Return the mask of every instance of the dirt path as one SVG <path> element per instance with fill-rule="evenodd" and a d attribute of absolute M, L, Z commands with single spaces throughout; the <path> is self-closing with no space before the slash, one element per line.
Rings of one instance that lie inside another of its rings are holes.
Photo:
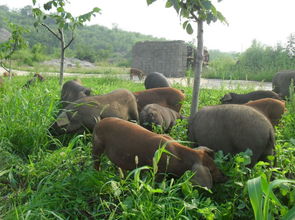
<path fill-rule="evenodd" d="M 269 82 L 248 81 L 244 80 L 227 80 L 213 79 L 209 79 L 201 78 L 201 88 L 212 88 L 217 89 L 224 88 L 229 89 L 246 88 L 250 88 L 254 90 L 271 90 L 273 85 Z M 96 78 L 109 76 L 111 75 L 109 74 L 90 74 L 68 73 L 64 73 L 65 78 L 66 77 L 70 77 L 91 78 Z M 193 79 L 190 80 L 190 81 L 186 78 L 168 78 L 169 81 L 173 84 L 179 84 L 183 86 L 192 86 L 193 84 Z M 123 79 L 129 80 L 129 75 L 127 74 L 116 74 L 110 76 L 116 77 Z M 18 75 L 29 75 L 29 71 L 22 71 L 14 70 L 13 72 L 17 74 Z M 59 73 L 44 73 L 41 75 L 59 76 Z M 6 72 L 4 70 L 4 69 L 0 68 L 0 73 Z M 140 80 L 136 78 L 132 81 L 139 82 L 141 81 Z"/>

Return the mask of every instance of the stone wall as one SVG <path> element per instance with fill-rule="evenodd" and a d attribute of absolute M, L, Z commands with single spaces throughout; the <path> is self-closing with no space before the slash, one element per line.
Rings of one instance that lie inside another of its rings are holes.
<path fill-rule="evenodd" d="M 148 74 L 154 72 L 159 72 L 163 74 L 168 77 L 184 77 L 188 66 L 188 58 L 189 48 L 187 44 L 183 41 L 146 41 L 144 42 L 139 42 L 135 44 L 132 50 L 132 67 L 137 68 L 142 70 Z"/>

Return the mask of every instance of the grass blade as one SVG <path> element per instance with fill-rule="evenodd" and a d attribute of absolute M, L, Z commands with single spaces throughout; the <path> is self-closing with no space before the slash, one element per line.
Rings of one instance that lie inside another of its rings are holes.
<path fill-rule="evenodd" d="M 247 182 L 248 191 L 250 198 L 255 217 L 256 220 L 263 220 L 262 212 L 263 194 L 261 186 L 261 177 L 257 177 L 257 178 L 252 179 Z"/>

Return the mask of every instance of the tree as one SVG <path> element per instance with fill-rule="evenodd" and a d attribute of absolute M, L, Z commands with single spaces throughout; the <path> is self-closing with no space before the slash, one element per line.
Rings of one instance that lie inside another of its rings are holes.
<path fill-rule="evenodd" d="M 21 9 L 20 10 L 21 15 L 24 16 L 32 16 L 32 6 L 28 5 L 26 6 Z"/>
<path fill-rule="evenodd" d="M 50 10 L 55 9 L 55 13 L 46 14 L 39 8 L 33 8 L 33 14 L 37 21 L 34 24 L 35 28 L 36 26 L 41 25 L 47 29 L 51 34 L 59 40 L 60 44 L 61 53 L 60 58 L 61 63 L 60 64 L 60 77 L 59 82 L 61 86 L 63 80 L 64 70 L 64 66 L 65 50 L 70 46 L 73 41 L 75 37 L 75 31 L 78 26 L 82 26 L 86 21 L 90 21 L 91 16 L 95 16 L 95 13 L 99 13 L 100 9 L 96 7 L 91 11 L 85 14 L 75 17 L 69 12 L 65 11 L 65 3 L 69 1 L 65 0 L 51 0 L 43 5 L 44 10 L 49 12 Z M 52 26 L 44 22 L 47 20 L 53 20 L 56 26 L 55 29 Z M 67 41 L 66 38 L 65 31 L 69 31 L 71 34 L 70 38 Z M 36 0 L 32 0 L 34 5 L 36 4 Z"/>
<path fill-rule="evenodd" d="M 195 67 L 193 69 L 195 70 L 194 77 L 193 95 L 191 107 L 190 118 L 191 120 L 193 116 L 197 111 L 198 107 L 198 102 L 200 83 L 200 78 L 202 70 L 203 54 L 203 23 L 206 22 L 209 24 L 218 20 L 226 23 L 224 16 L 220 12 L 216 10 L 215 6 L 212 4 L 211 0 L 166 0 L 166 8 L 174 7 L 174 8 L 179 16 L 184 19 L 183 27 L 187 32 L 188 34 L 192 34 L 193 32 L 192 22 L 197 23 L 197 27 L 198 31 L 197 36 L 197 51 L 196 62 L 194 62 Z M 157 0 L 146 0 L 148 5 L 150 5 Z M 218 0 L 219 2 L 223 0 Z"/>
<path fill-rule="evenodd" d="M 24 41 L 23 34 L 28 31 L 24 28 L 20 26 L 10 22 L 8 22 L 8 26 L 11 32 L 11 34 L 8 40 L 0 44 L 0 64 L 6 71 L 10 73 L 11 71 L 11 56 L 18 50 L 27 47 L 27 42 L 25 39 Z M 5 66 L 5 61 L 6 61 L 9 60 L 9 68 Z M 10 76 L 11 78 L 11 74 L 9 74 Z"/>
<path fill-rule="evenodd" d="M 295 33 L 293 33 L 289 35 L 286 48 L 287 51 L 289 56 L 291 57 L 295 57 Z"/>

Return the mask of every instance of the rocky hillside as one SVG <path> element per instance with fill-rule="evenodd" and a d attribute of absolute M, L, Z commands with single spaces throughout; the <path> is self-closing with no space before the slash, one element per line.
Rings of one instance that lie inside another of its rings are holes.
<path fill-rule="evenodd" d="M 0 28 L 0 43 L 7 41 L 11 35 L 9 31 L 4 28 Z"/>

